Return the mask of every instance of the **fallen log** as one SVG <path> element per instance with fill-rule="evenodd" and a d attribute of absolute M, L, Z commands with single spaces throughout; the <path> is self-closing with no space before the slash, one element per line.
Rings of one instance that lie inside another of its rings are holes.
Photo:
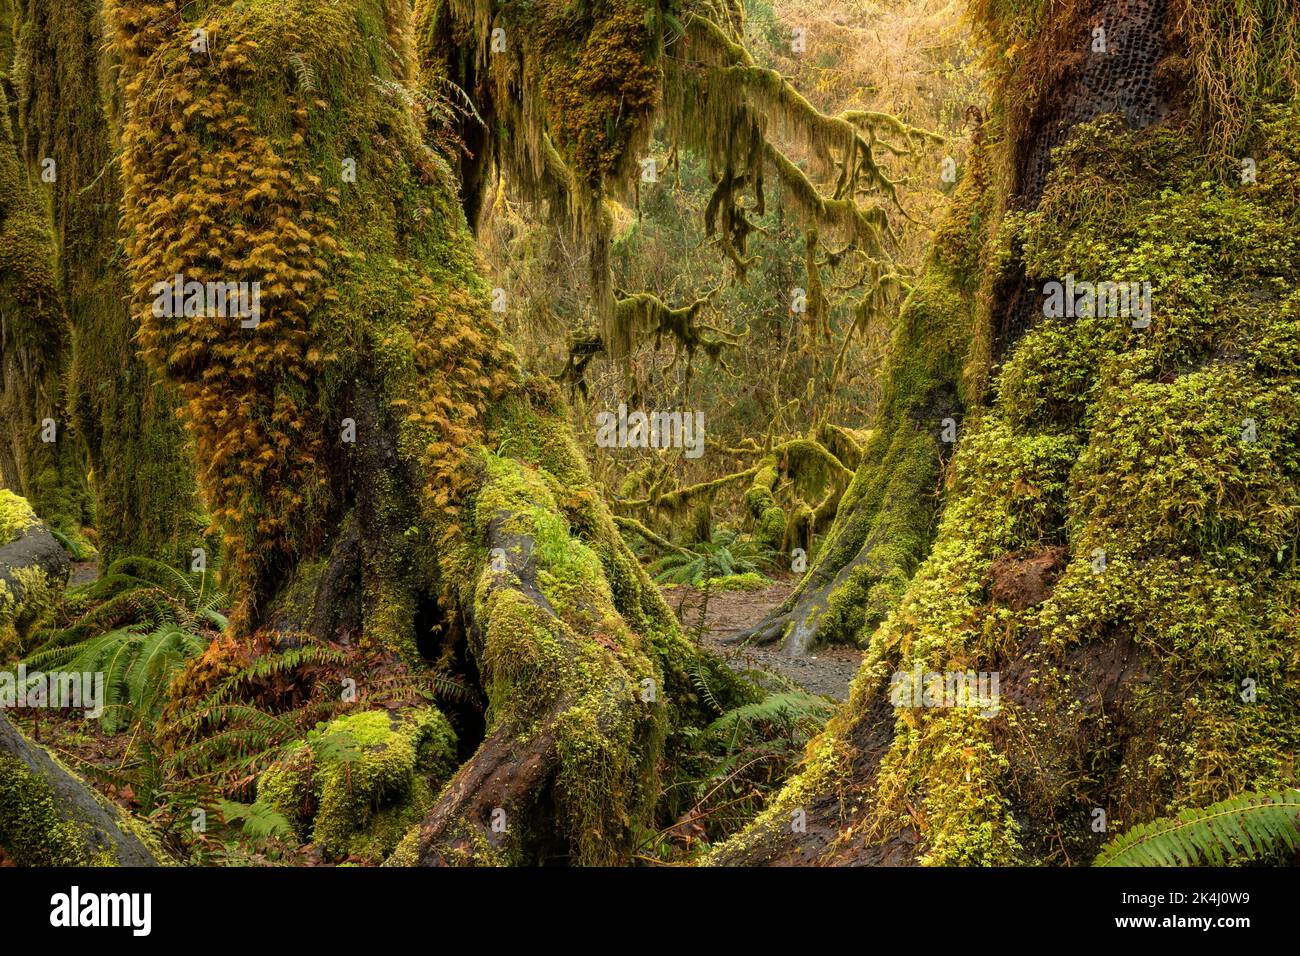
<path fill-rule="evenodd" d="M 22 866 L 156 866 L 160 863 L 159 851 L 151 847 L 142 827 L 55 760 L 46 750 L 26 737 L 0 712 L 0 849 L 10 862 Z"/>

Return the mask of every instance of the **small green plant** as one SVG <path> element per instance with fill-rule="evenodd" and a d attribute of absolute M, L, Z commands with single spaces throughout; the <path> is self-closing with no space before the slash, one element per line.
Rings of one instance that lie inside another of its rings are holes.
<path fill-rule="evenodd" d="M 712 541 L 697 544 L 690 548 L 668 553 L 650 564 L 649 571 L 658 583 L 699 585 L 706 580 L 758 573 L 761 567 L 771 565 L 772 553 L 751 540 L 742 539 L 732 531 L 720 531 Z"/>
<path fill-rule="evenodd" d="M 1202 808 L 1184 810 L 1176 815 L 1136 826 L 1108 843 L 1093 862 L 1097 866 L 1193 866 L 1207 863 L 1218 866 L 1237 861 L 1250 861 L 1273 858 L 1288 850 L 1294 853 L 1300 850 L 1300 790 L 1289 789 L 1271 794 L 1248 793 Z"/>

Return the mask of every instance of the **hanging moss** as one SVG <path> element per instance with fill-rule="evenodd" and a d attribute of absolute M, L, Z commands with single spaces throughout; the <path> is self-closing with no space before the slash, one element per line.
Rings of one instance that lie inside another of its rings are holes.
<path fill-rule="evenodd" d="M 969 370 L 981 357 L 987 319 L 969 302 L 981 280 L 967 234 L 982 235 L 988 224 L 987 153 L 977 149 L 972 152 L 972 169 L 960 184 L 949 220 L 939 229 L 925 273 L 904 302 L 894 329 L 884 373 L 881 402 L 869 438 L 860 448 L 861 463 L 836 504 L 835 517 L 808 573 L 780 609 L 750 632 L 751 640 L 782 641 L 789 652 L 804 652 L 813 642 L 864 642 L 898 601 L 933 537 L 942 462 L 959 434 L 964 434 L 964 398 L 976 389 L 967 385 Z"/>
<path fill-rule="evenodd" d="M 715 240 L 741 280 L 752 261 L 745 246 L 765 208 L 764 175 L 771 172 L 782 185 L 784 201 L 811 226 L 807 256 L 815 267 L 817 239 L 852 242 L 864 268 L 860 322 L 892 305 L 900 283 L 889 258 L 894 241 L 889 212 L 901 213 L 896 184 L 885 168 L 884 155 L 900 155 L 939 138 L 886 115 L 859 110 L 824 116 L 778 72 L 759 67 L 743 45 L 744 5 L 726 0 L 687 11 L 668 11 L 637 0 L 607 0 L 577 7 L 496 0 L 426 0 L 415 5 L 423 74 L 461 84 L 473 97 L 483 120 L 467 124 L 464 137 L 479 146 L 477 158 L 461 162 L 465 206 L 476 219 L 492 166 L 507 172 L 514 190 L 541 204 L 577 237 L 586 250 L 588 285 L 603 347 L 613 359 L 626 358 L 639 335 L 671 333 L 686 353 L 701 349 L 715 359 L 735 338 L 697 320 L 701 300 L 673 308 L 651 292 L 616 294 L 609 264 L 613 222 L 607 199 L 635 200 L 641 162 L 646 159 L 652 124 L 661 118 L 672 147 L 695 150 L 707 159 L 715 188 L 704 214 L 706 236 Z M 808 173 L 768 141 L 769 124 L 808 148 L 814 168 Z M 817 267 L 809 272 L 812 323 L 825 325 Z"/>

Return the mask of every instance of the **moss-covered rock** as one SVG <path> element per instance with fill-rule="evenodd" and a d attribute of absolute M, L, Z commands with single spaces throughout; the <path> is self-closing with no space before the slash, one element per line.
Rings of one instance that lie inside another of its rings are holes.
<path fill-rule="evenodd" d="M 87 866 L 92 862 L 83 844 L 81 829 L 76 823 L 61 818 L 56 811 L 52 794 L 48 786 L 33 774 L 21 760 L 7 753 L 0 753 L 0 846 L 11 861 L 20 866 Z"/>
<path fill-rule="evenodd" d="M 427 813 L 436 791 L 456 768 L 456 735 L 445 717 L 433 707 L 392 713 L 383 709 L 339 717 L 289 748 L 258 780 L 257 799 L 285 816 L 301 836 L 336 857 L 356 857 L 370 863 L 380 863 L 396 846 L 404 833 Z"/>
<path fill-rule="evenodd" d="M 62 545 L 37 517 L 26 500 L 7 490 L 0 489 L 0 659 L 21 654 L 26 650 L 25 638 L 57 604 L 68 576 L 69 562 Z"/>
<path fill-rule="evenodd" d="M 39 524 L 39 520 L 25 499 L 7 489 L 0 489 L 0 546 L 6 545 L 14 541 L 29 529 Z"/>

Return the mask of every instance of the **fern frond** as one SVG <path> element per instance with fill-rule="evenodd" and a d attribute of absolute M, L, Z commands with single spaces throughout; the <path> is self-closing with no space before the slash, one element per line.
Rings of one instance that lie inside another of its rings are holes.
<path fill-rule="evenodd" d="M 108 576 L 119 575 L 140 580 L 188 603 L 197 597 L 198 592 L 189 576 L 179 571 L 167 563 L 140 556 L 129 556 L 116 560 L 108 569 Z"/>
<path fill-rule="evenodd" d="M 693 672 L 693 681 L 711 707 L 719 713 L 724 713 L 725 709 L 721 704 L 713 693 L 704 674 L 701 666 L 697 663 Z"/>
<path fill-rule="evenodd" d="M 1270 856 L 1285 848 L 1293 852 L 1300 850 L 1300 790 L 1289 789 L 1271 794 L 1248 793 L 1203 808 L 1183 810 L 1176 815 L 1136 826 L 1107 844 L 1094 861 L 1095 866 L 1193 866 L 1207 862 L 1220 867 L 1231 860 L 1258 859 Z"/>
<path fill-rule="evenodd" d="M 759 724 L 769 724 L 778 723 L 793 727 L 811 729 L 827 720 L 833 712 L 834 706 L 825 698 L 797 690 L 768 695 L 761 701 L 740 706 L 728 711 L 705 728 L 706 735 L 720 736 L 733 734 L 742 727 L 747 728 Z"/>
<path fill-rule="evenodd" d="M 169 623 L 149 633 L 141 633 L 141 626 L 133 624 L 66 646 L 45 649 L 29 656 L 24 662 L 29 669 L 61 670 L 104 675 L 104 695 L 101 725 L 106 732 L 113 733 L 123 728 L 136 718 L 154 714 L 167 688 L 186 661 L 199 655 L 207 647 L 208 639 Z"/>
<path fill-rule="evenodd" d="M 300 89 L 305 93 L 315 92 L 316 87 L 316 75 L 314 70 L 300 54 L 295 52 L 289 55 Z"/>
<path fill-rule="evenodd" d="M 287 674 L 304 665 L 344 664 L 348 658 L 344 652 L 323 644 L 305 644 L 299 647 L 262 655 L 221 682 L 196 709 L 201 710 L 219 705 L 231 699 L 238 690 L 253 682 Z"/>
<path fill-rule="evenodd" d="M 228 823 L 239 823 L 247 835 L 254 837 L 281 836 L 293 836 L 292 826 L 284 816 L 262 803 L 255 801 L 251 804 L 242 804 L 222 799 L 217 801 L 217 805 L 223 819 Z"/>

